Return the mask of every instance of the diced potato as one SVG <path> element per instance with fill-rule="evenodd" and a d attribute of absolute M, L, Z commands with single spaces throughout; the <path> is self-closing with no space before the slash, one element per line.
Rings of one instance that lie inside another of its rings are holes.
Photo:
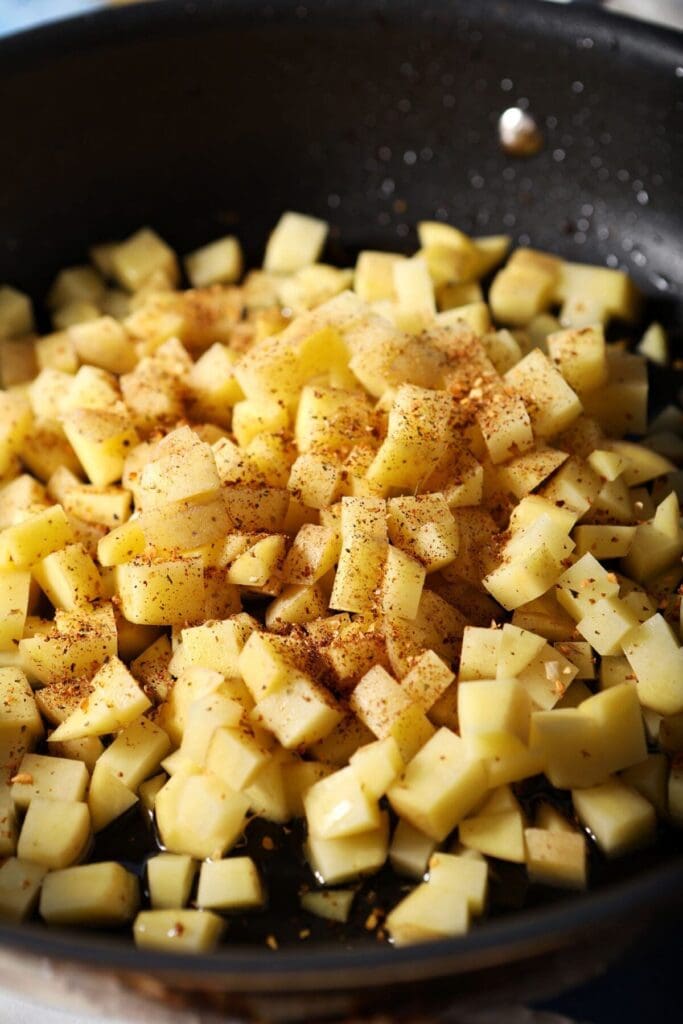
<path fill-rule="evenodd" d="M 380 499 L 362 498 L 343 498 L 341 514 L 342 545 L 330 601 L 330 609 L 360 612 L 370 611 L 376 602 L 376 595 L 382 579 L 387 548 L 386 519 L 386 503 Z"/>
<path fill-rule="evenodd" d="M 571 791 L 575 810 L 583 825 L 589 828 L 602 852 L 609 857 L 619 856 L 651 841 L 654 837 L 656 826 L 656 816 L 653 806 L 639 793 L 615 778 L 592 788 Z"/>
<path fill-rule="evenodd" d="M 105 765 L 98 762 L 94 768 L 88 794 L 88 806 L 91 818 L 93 831 L 97 833 L 107 827 L 110 823 L 130 809 L 138 801 L 134 792 L 126 786 L 122 779 Z"/>
<path fill-rule="evenodd" d="M 386 924 L 395 945 L 400 946 L 450 937 L 466 933 L 469 928 L 470 916 L 467 898 L 461 891 L 427 883 L 418 886 L 387 915 Z"/>
<path fill-rule="evenodd" d="M 157 794 L 155 805 L 156 820 L 164 846 L 170 852 L 190 855 L 198 859 L 221 857 L 233 846 L 243 830 L 249 804 L 246 797 L 230 788 L 216 776 L 209 772 L 195 773 L 179 772 L 172 777 Z"/>
<path fill-rule="evenodd" d="M 219 942 L 225 923 L 220 916 L 209 911 L 168 909 L 156 910 L 139 912 L 135 920 L 133 932 L 136 945 L 140 948 L 174 953 L 195 954 L 211 952 Z"/>
<path fill-rule="evenodd" d="M 654 806 L 659 818 L 665 819 L 667 814 L 667 782 L 669 771 L 668 759 L 664 753 L 649 753 L 647 757 L 621 772 L 621 779 L 629 786 L 638 792 Z"/>
<path fill-rule="evenodd" d="M 69 740 L 52 744 L 49 750 L 54 757 L 67 758 L 82 762 L 91 774 L 96 762 L 105 749 L 99 737 L 92 736 L 73 740 Z"/>
<path fill-rule="evenodd" d="M 250 857 L 235 857 L 217 861 L 207 861 L 201 866 L 197 896 L 197 906 L 202 909 L 230 910 L 247 909 L 261 906 L 265 898 L 261 881 L 256 865 Z"/>
<path fill-rule="evenodd" d="M 110 254 L 112 274 L 121 286 L 134 292 L 143 287 L 155 274 L 160 273 L 167 279 L 170 285 L 176 284 L 178 279 L 178 267 L 175 255 L 168 245 L 150 228 L 142 228 L 123 242 L 113 247 Z"/>
<path fill-rule="evenodd" d="M 147 864 L 147 878 L 151 904 L 154 909 L 171 909 L 184 907 L 188 900 L 198 865 L 190 856 L 176 854 L 162 853 L 148 859 Z"/>
<path fill-rule="evenodd" d="M 184 258 L 185 266 L 188 277 L 193 287 L 200 288 L 215 284 L 233 284 L 241 278 L 243 267 L 243 256 L 239 240 L 233 236 L 226 236 L 196 250 Z"/>
<path fill-rule="evenodd" d="M 323 839 L 310 835 L 304 847 L 305 855 L 312 870 L 323 884 L 332 885 L 343 883 L 361 876 L 378 871 L 386 861 L 388 850 L 388 814 L 382 813 L 380 827 L 368 833 L 333 839 Z"/>
<path fill-rule="evenodd" d="M 551 359 L 556 365 L 571 388 L 579 394 L 599 388 L 607 382 L 608 373 L 603 327 L 598 325 L 574 328 L 552 334 L 547 338 L 548 352 Z"/>
<path fill-rule="evenodd" d="M 427 650 L 419 657 L 410 670 L 403 678 L 401 683 L 402 687 L 408 694 L 413 702 L 427 712 L 442 698 L 454 680 L 454 674 L 445 662 L 433 650 Z"/>
<path fill-rule="evenodd" d="M 22 337 L 32 333 L 34 326 L 32 303 L 29 296 L 8 285 L 0 285 L 0 339 Z"/>
<path fill-rule="evenodd" d="M 45 866 L 9 857 L 0 868 L 0 919 L 18 922 L 30 916 L 37 905 L 42 883 L 47 871 Z"/>
<path fill-rule="evenodd" d="M 263 266 L 265 271 L 281 274 L 291 273 L 317 261 L 322 251 L 328 232 L 328 225 L 323 221 L 298 213 L 288 212 L 283 214 L 269 238 L 264 258 Z"/>
<path fill-rule="evenodd" d="M 5 784 L 0 789 L 0 857 L 11 857 L 16 851 L 19 832 L 15 807 L 11 797 L 10 785 Z"/>
<path fill-rule="evenodd" d="M 141 715 L 150 706 L 150 702 L 121 661 L 114 657 L 106 662 L 93 678 L 91 691 L 82 706 L 75 709 L 69 716 L 49 737 L 52 742 L 92 735 L 103 735 L 125 727 Z"/>
<path fill-rule="evenodd" d="M 25 810 L 36 797 L 66 801 L 80 801 L 84 799 L 89 779 L 87 767 L 81 762 L 57 757 L 28 753 L 23 757 L 13 781 L 11 793 L 15 806 Z"/>
<path fill-rule="evenodd" d="M 27 743 L 32 746 L 44 735 L 44 729 L 31 687 L 24 673 L 20 669 L 9 666 L 0 667 L 0 742 L 5 746 L 17 741 L 21 737 L 26 737 Z"/>
<path fill-rule="evenodd" d="M 622 649 L 637 678 L 637 690 L 640 701 L 646 707 L 665 715 L 679 714 L 683 709 L 683 649 L 679 647 L 668 624 L 660 614 L 656 614 L 623 636 Z"/>
<path fill-rule="evenodd" d="M 567 428 L 582 411 L 581 401 L 547 357 L 538 349 L 534 349 L 505 374 L 505 380 L 525 401 L 535 436 L 544 438 L 554 436 Z"/>
<path fill-rule="evenodd" d="M 437 493 L 412 497 L 401 497 L 392 499 L 388 502 L 387 517 L 389 537 L 392 542 L 422 563 L 428 573 L 443 568 L 454 560 L 458 550 L 459 540 L 458 526 L 443 496 Z"/>
<path fill-rule="evenodd" d="M 342 710 L 332 696 L 321 686 L 303 674 L 295 674 L 280 688 L 259 700 L 252 714 L 253 721 L 271 731 L 286 749 L 297 749 L 303 746 L 311 746 L 328 735 L 341 720 L 343 716 Z"/>
<path fill-rule="evenodd" d="M 582 889 L 587 886 L 586 839 L 583 834 L 570 831 L 547 830 L 540 828 L 526 828 L 524 832 L 527 868 L 530 880 L 537 883 L 561 888 Z"/>
<path fill-rule="evenodd" d="M 490 786 L 503 785 L 537 775 L 544 770 L 544 755 L 537 750 L 530 749 L 515 736 L 509 733 L 501 733 L 488 732 L 483 734 L 467 737 L 465 741 L 468 754 L 471 758 L 481 761 L 485 764 Z"/>
<path fill-rule="evenodd" d="M 51 870 L 65 868 L 77 862 L 87 851 L 91 837 L 91 824 L 88 808 L 85 803 L 34 797 L 31 801 L 22 825 L 17 846 L 17 857 L 41 864 Z"/>
<path fill-rule="evenodd" d="M 387 435 L 367 473 L 368 480 L 380 483 L 387 488 L 392 486 L 415 490 L 437 465 L 443 454 L 453 413 L 453 398 L 443 391 L 434 391 L 407 384 L 398 388 L 389 413 Z"/>
<path fill-rule="evenodd" d="M 328 527 L 314 524 L 304 524 L 298 531 L 286 557 L 283 568 L 283 578 L 291 584 L 308 585 L 318 582 L 336 564 L 340 551 L 340 539 L 336 531 Z"/>
<path fill-rule="evenodd" d="M 167 780 L 167 776 L 164 771 L 141 783 L 139 790 L 139 797 L 141 804 L 148 813 L 153 812 L 156 801 L 156 796 Z"/>
<path fill-rule="evenodd" d="M 79 607 L 91 605 L 102 596 L 102 581 L 96 565 L 82 544 L 72 544 L 50 554 L 33 568 L 33 575 L 48 598 L 56 608 L 72 611 Z"/>
<path fill-rule="evenodd" d="M 458 718 L 460 735 L 464 738 L 471 735 L 502 732 L 512 734 L 526 744 L 528 738 L 530 719 L 532 707 L 531 700 L 525 687 L 514 679 L 493 679 L 461 682 L 458 689 Z"/>
<path fill-rule="evenodd" d="M 266 748 L 246 726 L 236 727 L 219 727 L 213 733 L 206 756 L 206 768 L 238 791 L 247 788 L 269 761 L 271 756 L 270 750 Z"/>
<path fill-rule="evenodd" d="M 499 811 L 495 813 L 486 813 L 484 808 L 477 816 L 464 819 L 459 826 L 459 840 L 466 847 L 497 858 L 517 863 L 524 863 L 526 858 L 524 839 L 524 820 L 520 807 L 509 810 Z"/>
<path fill-rule="evenodd" d="M 9 563 L 5 568 L 14 567 L 18 569 L 31 568 L 51 554 L 72 543 L 74 539 L 72 528 L 61 505 L 53 505 L 52 507 L 36 512 L 20 522 L 5 529 L 0 537 L 0 560 Z"/>
<path fill-rule="evenodd" d="M 404 819 L 400 819 L 394 832 L 389 850 L 389 858 L 393 869 L 397 873 L 420 881 L 427 872 L 430 858 L 436 847 L 435 840 L 416 829 Z"/>
<path fill-rule="evenodd" d="M 601 737 L 602 755 L 609 773 L 614 773 L 644 761 L 647 755 L 647 744 L 640 706 L 636 690 L 630 683 L 624 683 L 603 691 L 589 698 L 580 705 L 580 711 L 594 720 L 600 729 Z"/>
<path fill-rule="evenodd" d="M 126 416 L 114 410 L 77 408 L 65 414 L 62 421 L 64 431 L 90 481 L 97 486 L 103 487 L 115 482 L 121 478 L 126 455 L 139 441 L 135 430 L 130 424 Z"/>
<path fill-rule="evenodd" d="M 304 804 L 310 835 L 325 839 L 340 838 L 374 830 L 379 826 L 379 809 L 375 799 L 366 791 L 359 773 L 351 765 L 315 783 L 304 796 Z"/>
<path fill-rule="evenodd" d="M 352 904 L 356 894 L 351 888 L 346 890 L 338 889 L 337 890 L 311 891 L 303 893 L 300 901 L 302 909 L 324 919 L 345 923 L 348 920 Z"/>
<path fill-rule="evenodd" d="M 530 748 L 539 752 L 543 759 L 545 773 L 552 784 L 561 789 L 577 789 L 592 786 L 605 781 L 609 774 L 603 744 L 602 730 L 595 717 L 583 713 L 580 709 L 568 708 L 559 710 L 533 712 L 531 719 Z"/>
<path fill-rule="evenodd" d="M 442 728 L 418 752 L 399 779 L 388 791 L 389 801 L 399 816 L 408 820 L 412 825 L 438 841 L 443 840 L 448 834 L 480 800 L 489 784 L 483 762 L 468 760 L 464 742 L 447 729 Z"/>
<path fill-rule="evenodd" d="M 115 572 L 116 589 L 121 602 L 121 611 L 128 621 L 143 625 L 164 625 L 186 623 L 203 618 L 205 591 L 203 562 L 200 556 L 177 557 L 167 560 L 154 561 L 149 557 L 139 556 L 125 563 L 116 565 Z"/>
<path fill-rule="evenodd" d="M 466 897 L 470 913 L 477 916 L 484 912 L 488 888 L 488 864 L 484 859 L 436 852 L 429 858 L 429 884 L 451 892 L 459 891 Z"/>
<path fill-rule="evenodd" d="M 170 750 L 171 744 L 169 737 L 162 729 L 147 717 L 142 716 L 124 728 L 107 748 L 99 760 L 99 764 L 107 768 L 131 790 L 136 791 L 143 780 L 153 773 Z"/>

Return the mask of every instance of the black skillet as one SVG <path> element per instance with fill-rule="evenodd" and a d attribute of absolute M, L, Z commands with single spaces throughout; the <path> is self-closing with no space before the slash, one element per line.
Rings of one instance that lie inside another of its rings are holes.
<path fill-rule="evenodd" d="M 361 247 L 415 248 L 412 224 L 424 217 L 444 218 L 475 234 L 510 233 L 516 242 L 550 249 L 572 259 L 626 267 L 650 297 L 652 312 L 677 332 L 683 323 L 683 36 L 577 6 L 568 8 L 527 0 L 432 2 L 360 0 L 318 0 L 309 7 L 286 0 L 203 2 L 163 2 L 103 11 L 0 41 L 0 279 L 43 295 L 57 267 L 80 261 L 90 241 L 123 236 L 145 222 L 154 225 L 181 253 L 228 230 L 237 232 L 256 262 L 264 237 L 284 207 L 321 215 L 335 226 L 327 257 L 343 264 Z M 193 1005 L 305 1018 L 395 1006 L 405 1012 L 466 1000 L 548 993 L 601 966 L 654 919 L 680 907 L 683 884 L 682 843 L 670 842 L 589 891 L 487 921 L 465 938 L 399 951 L 370 940 L 353 945 L 302 942 L 277 951 L 244 942 L 192 960 L 135 951 L 128 937 L 50 931 L 37 925 L 0 928 L 4 962 L 26 977 L 41 957 L 74 970 L 109 972 L 157 996 L 182 991 Z M 530 109 L 544 133 L 542 152 L 526 161 L 509 158 L 499 148 L 496 127 L 501 112 L 513 104 Z M 654 388 L 660 402 L 673 377 Z"/>

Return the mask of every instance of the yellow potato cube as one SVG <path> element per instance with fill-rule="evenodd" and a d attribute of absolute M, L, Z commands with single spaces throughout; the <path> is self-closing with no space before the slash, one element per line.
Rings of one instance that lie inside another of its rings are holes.
<path fill-rule="evenodd" d="M 146 866 L 151 905 L 155 909 L 170 909 L 184 907 L 188 900 L 198 865 L 192 858 L 186 855 L 162 853 L 148 859 Z"/>
<path fill-rule="evenodd" d="M 166 435 L 155 447 L 152 457 L 145 462 L 139 481 L 139 502 L 145 510 L 188 499 L 208 499 L 216 497 L 220 490 L 220 480 L 213 451 L 210 445 L 200 439 L 198 435 L 187 426 L 183 426 Z"/>
<path fill-rule="evenodd" d="M 352 904 L 356 894 L 354 890 L 339 890 L 304 892 L 301 897 L 300 902 L 302 909 L 324 919 L 336 921 L 344 923 L 348 920 Z"/>
<path fill-rule="evenodd" d="M 399 779 L 388 791 L 389 802 L 399 816 L 408 820 L 412 825 L 438 841 L 443 840 L 448 834 L 482 798 L 488 786 L 486 769 L 481 761 L 468 760 L 464 741 L 443 727 L 418 752 Z"/>
<path fill-rule="evenodd" d="M 129 622 L 144 625 L 164 625 L 184 623 L 202 618 L 205 594 L 204 569 L 201 556 L 188 556 L 159 561 L 154 561 L 146 557 L 139 557 L 115 567 L 115 582 L 122 613 Z"/>
<path fill-rule="evenodd" d="M 527 868 L 531 882 L 555 887 L 573 889 L 583 889 L 587 886 L 586 837 L 579 832 L 550 830 L 539 828 L 526 828 L 524 832 Z"/>
<path fill-rule="evenodd" d="M 138 799 L 133 791 L 127 787 L 121 779 L 105 765 L 97 763 L 93 771 L 88 794 L 88 806 L 90 813 L 93 831 L 96 833 L 107 827 L 110 823 L 130 809 L 136 803 Z"/>
<path fill-rule="evenodd" d="M 66 801 L 80 801 L 84 799 L 89 779 L 88 770 L 82 762 L 56 757 L 27 753 L 22 759 L 12 784 L 11 793 L 15 806 L 25 810 L 36 797 Z"/>
<path fill-rule="evenodd" d="M 642 705 L 664 715 L 674 715 L 683 711 L 683 650 L 678 644 L 664 618 L 660 614 L 656 614 L 624 635 L 622 644 L 623 651 L 637 677 L 637 692 Z"/>
<path fill-rule="evenodd" d="M 509 733 L 499 733 L 490 732 L 467 737 L 465 741 L 468 754 L 472 759 L 482 761 L 486 767 L 490 786 L 499 786 L 531 777 L 544 771 L 544 757 L 537 750 L 531 750 L 515 736 Z"/>
<path fill-rule="evenodd" d="M 241 247 L 237 238 L 233 236 L 225 236 L 194 251 L 186 256 L 184 261 L 187 275 L 193 288 L 201 288 L 215 284 L 232 284 L 238 281 L 243 272 L 243 257 Z"/>
<path fill-rule="evenodd" d="M 49 508 L 31 514 L 22 521 L 5 529 L 0 536 L 0 559 L 10 564 L 4 568 L 15 567 L 19 569 L 31 568 L 51 554 L 72 543 L 74 539 L 73 530 L 61 505 L 54 505 Z"/>
<path fill-rule="evenodd" d="M 158 793 L 155 802 L 155 812 L 157 824 L 164 845 L 169 852 L 189 855 L 198 859 L 222 857 L 234 844 L 244 829 L 249 802 L 244 795 L 233 790 L 216 776 L 208 772 L 192 773 L 182 771 L 174 774 Z"/>
<path fill-rule="evenodd" d="M 206 757 L 206 767 L 234 789 L 241 790 L 249 787 L 270 759 L 271 753 L 245 725 L 237 727 L 219 727 L 213 732 Z"/>
<path fill-rule="evenodd" d="M 277 594 L 281 588 L 281 579 L 286 549 L 286 541 L 283 535 L 273 534 L 258 541 L 235 559 L 229 567 L 227 579 L 230 584 L 259 589 L 262 593 Z"/>
<path fill-rule="evenodd" d="M 116 862 L 101 862 L 52 872 L 44 879 L 40 900 L 40 915 L 50 924 L 63 924 L 93 927 L 117 927 L 132 920 L 140 903 L 138 879 Z"/>
<path fill-rule="evenodd" d="M 274 734 L 284 748 L 293 750 L 304 746 L 309 747 L 329 734 L 342 719 L 343 713 L 331 694 L 304 674 L 294 674 L 278 689 L 259 700 L 252 714 L 254 723 L 264 727 Z"/>
<path fill-rule="evenodd" d="M 259 907 L 264 903 L 265 897 L 260 877 L 255 864 L 250 857 L 236 857 L 217 861 L 207 861 L 201 865 L 197 897 L 197 905 L 200 909 L 235 910 Z"/>
<path fill-rule="evenodd" d="M 485 908 L 488 888 L 488 865 L 485 860 L 473 857 L 436 852 L 430 857 L 428 865 L 430 886 L 439 887 L 449 892 L 458 892 L 465 896 L 471 914 L 476 915 L 482 914 Z"/>
<path fill-rule="evenodd" d="M 381 584 L 387 550 L 386 529 L 386 506 L 384 500 L 371 498 L 352 498 L 346 497 L 342 499 L 341 518 L 342 546 L 330 600 L 330 609 L 361 612 L 369 611 L 374 607 L 378 590 Z"/>
<path fill-rule="evenodd" d="M 314 873 L 323 884 L 332 885 L 343 883 L 364 875 L 372 874 L 380 869 L 386 861 L 388 850 L 388 815 L 382 812 L 380 827 L 364 834 L 332 839 L 323 839 L 319 837 L 309 836 L 304 846 L 305 856 Z"/>
<path fill-rule="evenodd" d="M 77 408 L 65 414 L 62 420 L 64 432 L 91 482 L 97 486 L 103 487 L 115 482 L 121 478 L 126 455 L 139 441 L 135 430 L 130 424 L 126 416 L 114 410 Z"/>
<path fill-rule="evenodd" d="M 559 269 L 556 297 L 563 302 L 560 318 L 564 326 L 581 327 L 595 323 L 607 323 L 613 316 L 631 322 L 638 313 L 638 293 L 633 283 L 624 271 L 604 267 L 562 262 Z"/>
<path fill-rule="evenodd" d="M 415 491 L 435 468 L 443 456 L 444 448 L 449 439 L 449 430 L 453 414 L 454 406 L 452 396 L 446 392 L 429 390 L 406 383 L 398 388 L 389 412 L 387 435 L 367 472 L 367 479 L 388 488 L 392 486 Z"/>
<path fill-rule="evenodd" d="M 569 329 L 551 334 L 547 340 L 548 354 L 572 389 L 580 394 L 601 387 L 607 382 L 608 374 L 604 333 L 602 325 L 595 325 Z"/>
<path fill-rule="evenodd" d="M 411 698 L 388 672 L 379 665 L 374 665 L 363 677 L 354 689 L 350 699 L 350 708 L 360 719 L 380 740 L 390 735 L 392 726 L 402 713 L 411 706 Z"/>
<path fill-rule="evenodd" d="M 581 618 L 577 624 L 577 630 L 593 647 L 599 654 L 609 656 L 619 654 L 625 637 L 639 623 L 636 615 L 625 602 L 616 597 L 608 597 L 600 600 L 592 606 L 589 612 Z"/>
<path fill-rule="evenodd" d="M 0 570 L 0 651 L 13 651 L 23 635 L 28 610 L 31 584 L 31 576 L 27 570 Z"/>
<path fill-rule="evenodd" d="M 98 763 L 109 770 L 131 790 L 136 791 L 142 781 L 158 769 L 159 764 L 170 750 L 171 744 L 169 737 L 161 728 L 147 717 L 141 716 L 123 729 L 109 746 L 100 758 Z"/>
<path fill-rule="evenodd" d="M 379 808 L 375 798 L 366 791 L 360 774 L 350 765 L 314 783 L 304 796 L 304 805 L 310 835 L 325 839 L 340 838 L 374 830 L 380 825 Z"/>
<path fill-rule="evenodd" d="M 416 829 L 404 819 L 400 819 L 395 829 L 389 849 L 389 857 L 391 865 L 396 873 L 417 880 L 422 880 L 427 872 L 429 861 L 436 847 L 435 840 Z"/>
<path fill-rule="evenodd" d="M 536 266 L 522 266 L 511 261 L 508 265 L 498 272 L 490 288 L 489 299 L 494 317 L 497 321 L 517 326 L 526 324 L 537 314 L 547 309 L 551 305 L 555 288 L 557 274 L 554 267 Z"/>
<path fill-rule="evenodd" d="M 495 464 L 505 462 L 533 447 L 534 439 L 531 422 L 525 403 L 521 397 L 509 395 L 502 391 L 496 391 L 477 413 L 477 422 L 482 433 L 490 459 Z"/>
<path fill-rule="evenodd" d="M 414 497 L 402 497 L 391 499 L 387 507 L 387 521 L 389 537 L 392 543 L 414 557 L 423 564 L 428 573 L 443 568 L 454 560 L 458 552 L 459 540 L 458 526 L 442 494 L 428 494 Z"/>
<path fill-rule="evenodd" d="M 33 568 L 33 575 L 43 591 L 54 606 L 69 611 L 92 604 L 102 596 L 102 581 L 96 565 L 82 544 L 73 544 L 50 554 Z"/>
<path fill-rule="evenodd" d="M 51 742 L 75 739 L 91 735 L 104 735 L 125 727 L 136 719 L 152 704 L 122 662 L 117 657 L 111 657 L 98 671 L 92 679 L 91 690 L 87 697 L 50 736 Z"/>
<path fill-rule="evenodd" d="M 621 780 L 638 792 L 654 806 L 659 818 L 665 819 L 667 814 L 667 782 L 669 774 L 669 764 L 666 755 L 661 753 L 651 753 L 644 759 L 621 772 Z"/>
<path fill-rule="evenodd" d="M 0 918 L 18 923 L 31 915 L 37 905 L 43 879 L 47 872 L 47 867 L 11 857 L 0 867 Z"/>
<path fill-rule="evenodd" d="M 34 698 L 32 689 L 23 671 L 10 666 L 0 666 L 0 742 L 5 746 L 14 742 L 20 737 L 26 737 L 28 742 L 32 745 L 43 736 L 44 730 L 41 718 Z"/>
<path fill-rule="evenodd" d="M 462 682 L 458 688 L 458 717 L 460 734 L 463 738 L 472 735 L 503 732 L 512 734 L 526 744 L 528 737 L 532 703 L 525 687 L 514 679 L 491 679 Z"/>
<path fill-rule="evenodd" d="M 430 711 L 434 706 L 444 695 L 451 685 L 455 677 L 448 665 L 433 650 L 427 650 L 419 657 L 410 670 L 402 679 L 401 686 L 408 694 L 412 701 L 426 712 Z"/>
<path fill-rule="evenodd" d="M 136 346 L 121 324 L 111 316 L 103 316 L 69 327 L 68 334 L 76 352 L 81 361 L 113 373 L 126 373 L 133 369 L 137 362 Z"/>
<path fill-rule="evenodd" d="M 97 760 L 104 751 L 104 745 L 98 737 L 92 736 L 78 739 L 54 743 L 50 748 L 51 754 L 56 757 L 72 759 L 83 763 L 89 772 L 93 771 Z"/>
<path fill-rule="evenodd" d="M 459 681 L 478 679 L 490 679 L 495 676 L 503 635 L 500 630 L 478 627 L 466 626 L 463 633 L 461 654 L 458 675 Z"/>
<path fill-rule="evenodd" d="M 33 311 L 31 300 L 27 295 L 8 285 L 0 285 L 0 339 L 20 337 L 32 333 L 34 329 Z"/>
<path fill-rule="evenodd" d="M 283 567 L 283 577 L 288 583 L 300 585 L 310 585 L 315 583 L 334 567 L 339 557 L 341 544 L 340 537 L 337 531 L 329 527 L 308 523 L 300 527 L 288 552 Z"/>
<path fill-rule="evenodd" d="M 111 272 L 121 286 L 133 292 L 137 291 L 159 272 L 171 286 L 178 284 L 179 273 L 176 257 L 172 249 L 150 228 L 142 228 L 136 232 L 123 242 L 114 246 L 110 252 Z"/>
<path fill-rule="evenodd" d="M 88 808 L 85 803 L 35 797 L 31 801 L 22 825 L 17 846 L 17 857 L 41 864 L 51 870 L 67 867 L 77 862 L 86 852 L 91 838 L 91 824 Z"/>
<path fill-rule="evenodd" d="M 11 857 L 16 851 L 19 832 L 15 807 L 11 797 L 10 786 L 6 784 L 0 787 L 0 857 Z"/>
<path fill-rule="evenodd" d="M 494 813 L 483 813 L 475 817 L 462 820 L 459 826 L 459 841 L 466 847 L 497 858 L 517 863 L 524 863 L 526 855 L 524 840 L 524 820 L 520 809 L 516 809 Z"/>
<path fill-rule="evenodd" d="M 603 747 L 602 731 L 596 719 L 575 708 L 534 712 L 531 717 L 530 748 L 538 752 L 543 759 L 544 771 L 551 783 L 559 789 L 576 789 L 593 786 L 606 780 L 609 774 Z"/>
<path fill-rule="evenodd" d="M 418 886 L 387 915 L 386 924 L 395 945 L 402 946 L 465 934 L 469 930 L 470 916 L 467 898 L 460 890 L 451 890 L 444 886 L 425 883 Z"/>
<path fill-rule="evenodd" d="M 225 923 L 220 916 L 209 911 L 193 910 L 164 909 L 158 910 L 141 911 L 136 917 L 133 930 L 135 942 L 139 948 L 167 952 L 186 954 L 194 954 L 211 952 L 219 942 Z"/>
<path fill-rule="evenodd" d="M 576 813 L 584 826 L 589 828 L 602 852 L 609 857 L 619 856 L 649 842 L 654 838 L 656 827 L 656 814 L 651 804 L 635 790 L 616 779 L 611 779 L 603 784 L 592 788 L 572 791 L 572 799 Z"/>
<path fill-rule="evenodd" d="M 585 700 L 580 706 L 581 713 L 592 718 L 600 729 L 602 754 L 607 770 L 611 774 L 644 761 L 647 756 L 647 745 L 640 705 L 636 689 L 629 683 L 623 683 L 603 691 Z"/>
<path fill-rule="evenodd" d="M 328 231 L 327 223 L 316 218 L 293 212 L 285 212 L 281 217 L 271 234 L 268 241 L 264 258 L 263 269 L 269 272 L 280 274 L 292 273 L 317 261 L 323 249 Z"/>
<path fill-rule="evenodd" d="M 538 349 L 534 349 L 505 374 L 505 380 L 524 400 L 528 411 L 535 436 L 543 438 L 551 437 L 568 428 L 582 411 L 581 401 L 549 359 Z"/>

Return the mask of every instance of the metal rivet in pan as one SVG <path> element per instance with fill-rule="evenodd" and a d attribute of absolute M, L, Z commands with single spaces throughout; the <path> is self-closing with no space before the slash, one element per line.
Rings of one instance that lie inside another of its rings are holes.
<path fill-rule="evenodd" d="M 539 152 L 543 145 L 543 136 L 534 118 L 529 112 L 517 107 L 510 107 L 503 112 L 498 121 L 498 132 L 500 144 L 504 151 L 511 156 L 524 157 L 532 156 Z"/>

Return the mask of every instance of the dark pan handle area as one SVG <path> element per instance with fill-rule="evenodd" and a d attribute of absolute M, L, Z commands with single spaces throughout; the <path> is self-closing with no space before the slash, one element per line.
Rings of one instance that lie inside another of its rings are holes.
<path fill-rule="evenodd" d="M 155 226 L 181 253 L 228 230 L 238 233 L 253 261 L 259 260 L 264 237 L 284 207 L 322 215 L 334 225 L 327 258 L 344 263 L 361 247 L 414 249 L 413 224 L 423 217 L 444 218 L 474 234 L 511 233 L 516 242 L 556 250 L 570 259 L 625 266 L 654 300 L 654 312 L 673 328 L 683 325 L 683 36 L 576 5 L 569 8 L 526 0 L 390 0 L 318 0 L 309 7 L 286 0 L 197 0 L 185 3 L 160 1 L 75 18 L 0 41 L 0 95 L 3 141 L 0 163 L 0 279 L 43 295 L 58 267 L 82 261 L 91 241 L 121 237 L 145 223 Z M 295 951 L 276 957 L 243 950 L 178 963 L 172 956 L 139 954 L 125 941 L 0 926 L 0 942 L 43 957 L 66 958 L 128 972 L 140 971 L 183 984 L 270 991 L 380 985 L 449 977 L 595 939 L 644 922 L 683 891 L 683 860 L 678 856 L 626 882 L 547 908 L 492 922 L 461 940 L 418 950 Z M 512 160 L 499 149 L 495 125 L 502 111 L 521 102 L 534 112 L 546 137 L 542 152 L 529 160 Z"/>

